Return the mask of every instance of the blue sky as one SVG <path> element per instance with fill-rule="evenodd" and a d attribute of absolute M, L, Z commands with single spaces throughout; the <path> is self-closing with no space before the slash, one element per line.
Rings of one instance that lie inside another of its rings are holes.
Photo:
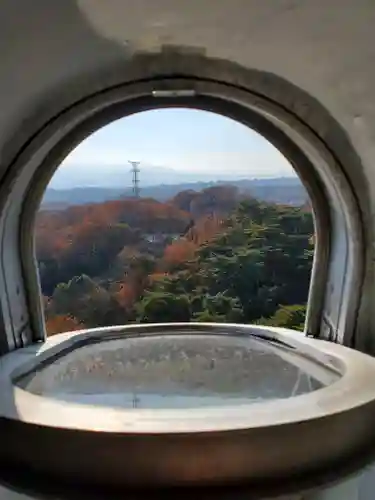
<path fill-rule="evenodd" d="M 95 176 L 101 175 L 98 170 L 102 170 L 103 179 L 108 173 L 105 168 L 111 165 L 111 169 L 124 168 L 128 160 L 138 160 L 145 166 L 153 166 L 170 168 L 180 173 L 187 172 L 197 177 L 201 174 L 205 176 L 212 175 L 212 180 L 228 177 L 270 177 L 295 175 L 293 169 L 289 163 L 268 141 L 252 130 L 228 118 L 208 112 L 198 110 L 170 108 L 138 113 L 111 123 L 90 136 L 75 149 L 65 160 L 59 169 L 59 177 L 68 175 L 73 183 L 79 165 L 80 178 L 95 167 Z"/>

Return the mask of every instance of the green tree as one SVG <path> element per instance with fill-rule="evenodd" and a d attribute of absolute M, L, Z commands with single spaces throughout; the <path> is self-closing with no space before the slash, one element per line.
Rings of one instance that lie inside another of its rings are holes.
<path fill-rule="evenodd" d="M 211 240 L 198 248 L 193 259 L 180 264 L 177 271 L 154 283 L 147 290 L 148 300 L 152 300 L 153 294 L 171 294 L 176 298 L 180 296 L 189 296 L 192 318 L 196 320 L 231 321 L 255 322 L 261 318 L 271 318 L 281 306 L 286 307 L 305 303 L 307 298 L 313 254 L 311 239 L 314 230 L 312 215 L 297 208 L 289 207 L 279 207 L 251 199 L 243 201 L 235 212 L 227 218 L 220 233 Z M 286 322 L 284 315 L 280 312 L 275 321 Z M 293 319 L 293 324 L 302 324 L 303 320 Z M 303 309 L 298 309 L 303 317 Z M 166 315 L 172 314 L 165 310 Z"/>
<path fill-rule="evenodd" d="M 191 315 L 191 304 L 188 296 L 184 295 L 176 295 L 171 293 L 157 292 L 153 292 L 145 295 L 141 301 L 137 304 L 137 317 L 138 321 L 147 323 L 170 322 L 185 322 L 190 321 Z"/>
<path fill-rule="evenodd" d="M 223 293 L 220 292 L 214 296 L 208 295 L 204 295 L 193 299 L 195 307 L 199 304 L 198 311 L 192 314 L 195 321 L 204 322 L 241 322 L 243 319 L 243 312 L 238 299 L 227 296 Z"/>
<path fill-rule="evenodd" d="M 306 305 L 292 305 L 290 306 L 281 306 L 272 317 L 268 318 L 262 318 L 256 323 L 268 326 L 275 326 L 294 329 L 303 331 L 306 312 Z"/>
<path fill-rule="evenodd" d="M 110 293 L 104 288 L 96 284 L 92 279 L 84 275 L 83 276 L 75 277 L 67 283 L 62 283 L 57 286 L 49 304 L 47 312 L 47 316 L 60 315 L 71 315 L 81 322 L 87 327 L 106 326 L 113 324 L 121 324 L 126 323 L 129 319 L 124 310 Z"/>

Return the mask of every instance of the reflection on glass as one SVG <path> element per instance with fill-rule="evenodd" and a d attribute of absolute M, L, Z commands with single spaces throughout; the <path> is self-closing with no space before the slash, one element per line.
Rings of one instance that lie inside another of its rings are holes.
<path fill-rule="evenodd" d="M 38 370 L 21 378 L 17 384 L 33 393 L 73 402 L 123 408 L 180 408 L 242 404 L 277 398 L 285 398 L 317 390 L 332 382 L 336 376 L 323 367 L 312 362 L 303 363 L 303 358 L 287 349 L 276 347 L 268 342 L 247 337 L 216 335 L 192 335 L 181 334 L 147 337 L 120 338 L 76 348 L 45 365 Z"/>

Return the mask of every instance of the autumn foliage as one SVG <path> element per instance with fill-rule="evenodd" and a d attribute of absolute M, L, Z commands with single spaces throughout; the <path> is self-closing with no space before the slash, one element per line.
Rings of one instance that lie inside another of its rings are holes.
<path fill-rule="evenodd" d="M 55 334 L 72 331 L 83 329 L 85 328 L 84 325 L 79 322 L 74 318 L 70 316 L 66 315 L 56 315 L 46 320 L 46 330 L 50 336 Z"/>
<path fill-rule="evenodd" d="M 128 283 L 124 282 L 119 285 L 119 288 L 117 292 L 116 290 L 115 297 L 116 299 L 119 303 L 124 309 L 130 309 L 132 305 L 135 301 L 137 298 L 135 288 Z"/>
<path fill-rule="evenodd" d="M 46 326 L 49 335 L 78 329 L 153 320 L 190 321 L 254 320 L 258 317 L 270 317 L 276 313 L 279 304 L 296 304 L 296 297 L 303 297 L 307 292 L 311 260 L 312 216 L 308 210 L 264 204 L 239 194 L 234 186 L 220 185 L 198 192 L 191 190 L 181 192 L 169 201 L 162 202 L 151 199 L 121 199 L 103 203 L 69 207 L 65 210 L 41 211 L 38 215 L 36 225 L 36 247 L 46 315 Z M 300 270 L 300 287 L 287 289 L 281 281 L 288 269 L 288 274 Z M 270 251 L 271 244 L 279 246 L 275 252 Z M 263 242 L 267 252 L 257 246 Z M 272 229 L 273 233 L 266 237 L 266 232 Z"/>
<path fill-rule="evenodd" d="M 183 239 L 183 240 L 176 241 L 166 247 L 164 253 L 163 260 L 167 267 L 182 263 L 193 258 L 197 246 L 194 242 Z"/>

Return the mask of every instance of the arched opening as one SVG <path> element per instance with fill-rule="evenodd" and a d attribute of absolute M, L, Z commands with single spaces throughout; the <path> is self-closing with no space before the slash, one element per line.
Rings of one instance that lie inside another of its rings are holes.
<path fill-rule="evenodd" d="M 39 287 L 33 250 L 33 231 L 35 215 L 48 180 L 62 159 L 77 145 L 91 133 L 111 121 L 134 113 L 161 107 L 190 107 L 219 113 L 251 127 L 273 143 L 288 159 L 298 173 L 312 201 L 318 238 L 315 243 L 315 263 L 312 274 L 312 282 L 307 313 L 306 332 L 312 335 L 351 343 L 356 315 L 362 273 L 363 255 L 360 250 L 362 243 L 362 228 L 354 199 L 344 177 L 330 152 L 314 134 L 292 115 L 272 102 L 233 86 L 199 80 L 173 79 L 143 82 L 117 89 L 112 89 L 86 100 L 58 117 L 55 124 L 50 124 L 42 150 L 38 141 L 33 141 L 21 156 L 18 163 L 27 162 L 20 176 L 18 167 L 14 167 L 15 182 L 6 202 L 13 208 L 3 212 L 3 227 L 9 233 L 2 241 L 21 238 L 21 269 L 19 265 L 3 264 L 4 297 L 16 293 L 20 298 L 16 306 L 12 301 L 4 301 L 8 346 L 22 345 L 33 339 L 43 339 L 42 305 L 39 300 Z M 2 261 L 15 258 L 8 244 L 5 249 Z M 19 221 L 15 224 L 9 222 L 15 218 Z M 346 289 L 351 290 L 350 299 Z"/>
<path fill-rule="evenodd" d="M 313 257 L 313 217 L 309 195 L 291 165 L 281 153 L 258 133 L 229 118 L 210 112 L 185 108 L 164 108 L 137 113 L 116 121 L 91 135 L 72 151 L 55 172 L 45 192 L 36 222 L 36 249 L 47 322 L 47 335 L 79 329 L 137 323 L 205 321 L 209 322 L 254 323 L 303 329 Z"/>
<path fill-rule="evenodd" d="M 82 478 L 80 450 L 81 437 L 94 451 L 99 442 L 120 452 L 127 438 L 118 440 L 118 426 L 123 414 L 120 410 L 65 403 L 33 393 L 25 380 L 31 372 L 38 372 L 60 360 L 66 364 L 77 349 L 99 344 L 103 347 L 125 333 L 125 339 L 160 336 L 160 327 L 167 337 L 174 328 L 186 337 L 186 322 L 178 327 L 174 324 L 150 325 L 93 329 L 49 338 L 42 346 L 36 341 L 44 339 L 43 320 L 32 235 L 36 211 L 52 172 L 73 148 L 101 126 L 118 118 L 160 107 L 192 107 L 225 115 L 253 128 L 273 143 L 289 160 L 300 176 L 313 203 L 316 226 L 316 250 L 305 333 L 351 344 L 361 278 L 362 254 L 355 251 L 362 246 L 360 222 L 355 200 L 335 158 L 316 135 L 290 112 L 273 102 L 238 87 L 200 80 L 170 78 L 162 81 L 142 81 L 93 96 L 67 110 L 46 126 L 41 137 L 35 137 L 20 155 L 9 178 L 10 193 L 7 198 L 1 221 L 3 252 L 2 271 L 4 292 L 1 296 L 8 351 L 31 343 L 24 358 L 16 352 L 7 358 L 12 362 L 3 366 L 9 398 L 16 391 L 19 411 L 29 433 L 29 423 L 38 424 L 33 443 L 24 450 L 23 463 L 32 461 L 33 450 L 38 449 L 43 457 L 40 468 L 64 479 L 71 468 L 71 457 L 76 457 L 74 481 L 84 484 L 92 480 L 94 469 L 98 485 L 105 486 L 117 462 L 109 461 L 104 469 L 95 454 L 88 453 L 83 467 L 89 474 Z M 126 423 L 126 435 L 137 444 L 152 428 L 162 444 L 167 429 L 176 439 L 168 457 L 182 456 L 179 439 L 187 431 L 190 437 L 203 434 L 209 440 L 213 427 L 230 446 L 233 438 L 252 435 L 265 454 L 261 467 L 270 471 L 269 477 L 289 478 L 288 474 L 300 463 L 301 477 L 311 470 L 324 481 L 321 463 L 337 463 L 344 456 L 352 456 L 351 465 L 354 469 L 358 463 L 354 456 L 364 450 L 373 432 L 371 425 L 356 428 L 356 443 L 342 440 L 341 426 L 354 426 L 358 413 L 364 414 L 371 411 L 373 403 L 372 391 L 366 391 L 365 403 L 358 391 L 358 372 L 362 382 L 374 369 L 369 359 L 333 343 L 323 343 L 300 334 L 271 327 L 226 325 L 227 333 L 257 339 L 282 353 L 286 351 L 299 361 L 312 361 L 314 371 L 323 365 L 324 377 L 339 376 L 337 383 L 350 392 L 351 398 L 344 398 L 335 381 L 320 389 L 315 380 L 305 395 L 271 401 L 269 406 L 253 405 L 250 414 L 245 406 L 240 413 L 237 405 L 224 413 L 222 408 L 210 408 L 209 417 L 201 407 L 193 409 L 191 423 L 181 411 L 174 414 L 161 411 L 158 426 L 136 411 Z M 279 430 L 278 439 L 299 444 L 291 450 L 290 461 L 276 464 L 265 450 L 274 428 Z M 249 468 L 248 449 L 254 449 L 251 438 L 243 449 L 240 474 L 230 466 L 220 477 L 208 478 L 209 484 L 231 481 L 235 476 L 248 479 Z M 157 465 L 149 463 L 151 473 L 148 484 L 155 485 L 155 470 L 159 475 L 159 485 L 169 484 L 170 461 L 158 460 Z M 306 431 L 315 452 L 308 463 L 301 461 L 299 441 L 295 430 Z M 140 477 L 135 463 L 124 478 L 123 467 L 115 477 L 116 485 L 135 484 Z M 208 325 L 195 323 L 191 328 L 195 335 L 220 337 L 223 333 L 218 324 L 207 334 Z M 176 474 L 186 484 L 186 457 L 174 471 L 174 485 Z M 48 425 L 53 439 L 40 451 L 40 438 Z M 20 418 L 8 404 L 2 411 L 14 422 Z M 12 447 L 13 436 L 8 432 L 8 447 L 3 452 L 17 460 Z M 324 426 L 325 446 L 323 451 L 317 439 L 321 422 Z M 61 446 L 65 449 L 56 462 L 51 462 L 51 451 Z M 220 464 L 225 468 L 227 454 L 220 441 Z M 77 440 L 63 437 L 73 428 L 77 430 Z M 211 460 L 217 460 L 217 453 L 211 448 Z M 198 476 L 188 478 L 199 485 Z M 16 304 L 11 300 L 15 293 L 19 298 Z M 306 427 L 299 424 L 304 418 L 308 422 Z M 258 470 L 252 469 L 256 482 Z M 30 400 L 38 403 L 33 409 Z M 151 452 L 141 455 L 147 459 Z"/>

